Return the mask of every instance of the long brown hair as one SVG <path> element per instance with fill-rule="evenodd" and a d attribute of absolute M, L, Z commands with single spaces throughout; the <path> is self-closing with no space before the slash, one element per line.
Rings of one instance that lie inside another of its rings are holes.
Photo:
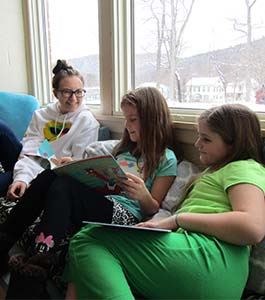
<path fill-rule="evenodd" d="M 215 166 L 211 166 L 211 172 L 220 168 L 231 162 L 241 160 L 252 159 L 264 165 L 263 149 L 260 123 L 256 114 L 244 105 L 236 104 L 225 104 L 220 106 L 214 107 L 204 111 L 197 120 L 200 121 L 204 121 L 211 130 L 219 135 L 226 144 L 232 146 L 232 150 L 230 154 L 222 163 Z M 195 175 L 187 184 L 183 190 L 177 206 L 173 208 L 172 212 L 175 212 L 180 206 L 201 176 L 203 176 L 204 172 Z"/>
<path fill-rule="evenodd" d="M 260 163 L 264 163 L 264 160 L 262 152 L 262 140 L 260 123 L 256 114 L 251 110 L 245 106 L 240 104 L 225 104 L 220 106 L 209 109 L 203 112 L 198 119 L 200 122 L 201 120 L 205 121 L 207 126 L 214 132 L 218 134 L 226 144 L 232 146 L 232 151 L 225 161 L 218 165 L 218 169 L 233 161 L 241 160 L 252 159 Z"/>
<path fill-rule="evenodd" d="M 136 143 L 131 141 L 127 130 L 125 127 L 121 140 L 113 151 L 113 155 L 117 155 L 121 153 L 129 151 L 129 152 L 136 151 L 132 154 L 139 159 L 141 156 L 144 160 L 144 178 L 151 176 L 160 163 L 161 158 L 164 154 L 167 147 L 172 148 L 175 143 L 174 138 L 173 126 L 170 114 L 170 112 L 165 99 L 158 89 L 151 87 L 142 87 L 129 92 L 123 96 L 121 103 L 121 108 L 126 105 L 130 105 L 136 108 L 140 123 L 140 141 L 138 144 L 136 150 Z"/>

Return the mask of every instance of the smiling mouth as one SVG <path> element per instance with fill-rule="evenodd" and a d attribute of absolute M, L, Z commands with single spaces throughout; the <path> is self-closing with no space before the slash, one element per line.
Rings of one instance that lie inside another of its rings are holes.
<path fill-rule="evenodd" d="M 77 102 L 66 102 L 67 105 L 73 105 L 77 104 Z"/>

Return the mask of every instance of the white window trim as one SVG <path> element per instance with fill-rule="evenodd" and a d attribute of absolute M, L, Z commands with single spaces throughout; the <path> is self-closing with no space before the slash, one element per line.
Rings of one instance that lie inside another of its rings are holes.
<path fill-rule="evenodd" d="M 128 90 L 132 88 L 132 63 L 131 59 L 132 55 L 132 37 L 131 32 L 132 20 L 131 9 L 133 1 L 131 0 L 123 1 L 125 0 L 113 0 L 114 39 L 113 43 L 114 59 L 114 94 L 115 104 L 113 113 L 120 113 L 120 107 L 119 103 L 122 97 Z"/>
<path fill-rule="evenodd" d="M 25 0 L 27 1 L 22 1 L 23 5 L 25 33 L 28 44 L 26 48 L 27 50 L 27 58 L 29 62 L 29 84 L 33 94 L 35 96 L 39 99 L 41 103 L 45 104 L 51 100 L 51 88 L 50 75 L 49 55 L 48 46 L 46 42 L 47 38 L 47 29 L 46 27 L 47 13 L 45 9 L 45 0 Z"/>
<path fill-rule="evenodd" d="M 112 25 L 113 21 L 112 16 L 113 5 L 112 0 L 108 1 L 98 0 L 99 28 L 99 54 L 100 76 L 100 83 L 101 103 L 100 108 L 97 107 L 92 109 L 95 114 L 110 115 L 112 114 L 113 92 L 113 62 L 112 64 L 113 58 L 112 41 L 111 37 L 113 33 L 112 32 Z"/>

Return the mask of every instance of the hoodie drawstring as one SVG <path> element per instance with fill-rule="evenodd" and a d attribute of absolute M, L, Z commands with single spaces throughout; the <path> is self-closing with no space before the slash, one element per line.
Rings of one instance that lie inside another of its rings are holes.
<path fill-rule="evenodd" d="M 55 134 L 56 132 L 57 137 L 56 138 L 57 141 L 58 139 L 61 135 L 65 127 L 66 120 L 67 116 L 67 114 L 65 114 L 63 122 L 62 128 L 59 133 L 58 136 L 57 133 L 57 124 L 58 118 L 56 118 L 55 123 Z"/>

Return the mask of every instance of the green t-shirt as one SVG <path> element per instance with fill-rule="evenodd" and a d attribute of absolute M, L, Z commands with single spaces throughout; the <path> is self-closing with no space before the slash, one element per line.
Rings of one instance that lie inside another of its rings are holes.
<path fill-rule="evenodd" d="M 145 184 L 147 189 L 151 192 L 152 185 L 155 177 L 164 176 L 177 176 L 177 159 L 173 151 L 169 149 L 166 149 L 165 154 L 158 167 L 155 171 L 152 177 L 147 178 Z M 142 213 L 140 207 L 139 201 L 132 199 L 122 195 L 111 195 L 110 197 L 118 201 L 125 207 L 140 221 L 145 217 Z M 127 164 L 130 165 L 131 170 L 136 170 L 140 168 L 142 164 L 142 160 L 139 161 L 137 165 L 137 159 L 128 152 L 127 153 L 123 153 L 118 156 L 116 160 L 123 161 L 127 161 Z M 130 172 L 134 174 L 136 172 Z"/>
<path fill-rule="evenodd" d="M 206 173 L 200 177 L 195 182 L 193 187 L 184 201 L 180 209 L 177 210 L 178 213 L 186 212 L 203 213 L 216 213 L 232 211 L 232 208 L 228 196 L 227 189 L 232 186 L 237 184 L 244 183 L 252 184 L 260 188 L 265 194 L 265 169 L 262 165 L 251 159 L 247 160 L 244 160 L 232 162 L 217 171 Z"/>

